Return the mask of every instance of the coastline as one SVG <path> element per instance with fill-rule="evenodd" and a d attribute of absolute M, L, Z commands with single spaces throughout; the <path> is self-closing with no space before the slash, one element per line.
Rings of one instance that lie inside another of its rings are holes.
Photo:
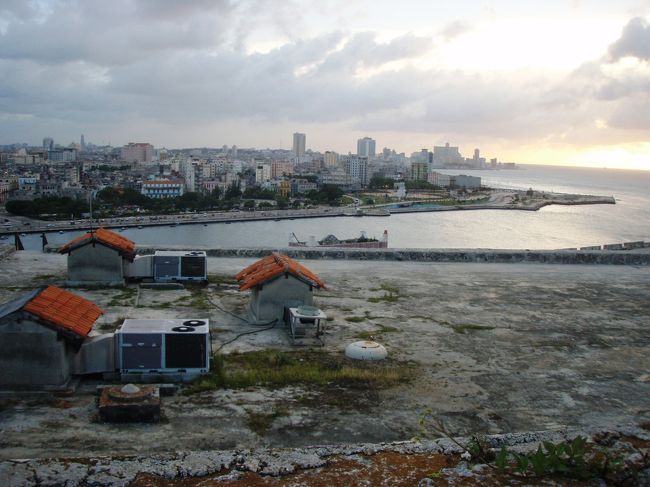
<path fill-rule="evenodd" d="M 521 197 L 527 192 L 499 190 L 493 193 L 487 202 L 474 204 L 468 203 L 453 205 L 436 205 L 429 202 L 426 206 L 417 207 L 418 201 L 407 202 L 411 206 L 387 208 L 391 205 L 348 207 L 321 207 L 312 209 L 263 211 L 212 212 L 189 214 L 151 215 L 140 217 L 128 217 L 105 219 L 93 222 L 92 227 L 100 226 L 113 229 L 162 226 L 243 222 L 340 217 L 387 217 L 393 214 L 421 212 L 457 211 L 476 210 L 510 210 L 537 211 L 546 206 L 553 205 L 578 205 L 615 204 L 615 198 L 611 196 L 601 196 L 555 193 L 536 193 L 530 197 Z M 79 220 L 73 225 L 68 221 L 58 221 L 52 222 L 23 218 L 29 225 L 17 225 L 0 228 L 0 235 L 11 235 L 15 233 L 50 233 L 62 231 L 66 232 L 78 230 L 83 231 L 91 229 L 91 223 L 86 220 Z"/>

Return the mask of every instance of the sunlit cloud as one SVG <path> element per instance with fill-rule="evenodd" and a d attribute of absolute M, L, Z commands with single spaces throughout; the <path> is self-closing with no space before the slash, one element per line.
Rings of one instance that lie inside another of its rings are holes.
<path fill-rule="evenodd" d="M 86 139 L 120 144 L 137 139 L 168 147 L 237 145 L 241 146 L 290 145 L 289 135 L 297 130 L 308 132 L 308 145 L 315 150 L 353 151 L 357 136 L 372 135 L 380 144 L 407 153 L 449 141 L 469 153 L 476 146 L 492 156 L 523 162 L 586 163 L 614 155 L 618 164 L 641 165 L 650 127 L 649 9 L 643 10 L 634 2 L 566 5 L 552 0 L 535 8 L 506 0 L 491 2 L 490 7 L 468 0 L 459 0 L 452 12 L 431 3 L 405 0 L 398 9 L 394 3 L 377 1 L 269 2 L 115 0 L 111 2 L 71 0 L 36 2 L 3 2 L 0 6 L 0 107 L 0 144 L 21 141 L 36 143 L 48 134 L 66 142 L 86 133 Z"/>

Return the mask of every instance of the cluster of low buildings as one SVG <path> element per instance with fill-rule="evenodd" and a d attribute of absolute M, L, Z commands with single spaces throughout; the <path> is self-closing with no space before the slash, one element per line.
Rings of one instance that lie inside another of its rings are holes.
<path fill-rule="evenodd" d="M 396 180 L 426 181 L 437 186 L 476 187 L 480 178 L 461 176 L 449 178 L 434 169 L 454 167 L 477 169 L 515 166 L 484 160 L 476 148 L 473 158 L 463 158 L 458 148 L 448 144 L 414 153 L 409 157 L 388 148 L 376 152 L 376 142 L 368 136 L 358 140 L 356 154 L 339 154 L 333 151 L 318 152 L 307 149 L 305 134 L 295 133 L 292 150 L 272 149 L 255 150 L 232 147 L 175 150 L 157 149 L 148 143 L 129 143 L 122 147 L 98 146 L 81 141 L 64 147 L 55 144 L 51 137 L 44 138 L 42 147 L 15 146 L 0 146 L 0 200 L 15 199 L 33 199 L 45 196 L 64 196 L 82 198 L 106 187 L 132 188 L 151 198 L 167 198 L 180 196 L 188 192 L 223 195 L 235 184 L 241 191 L 254 187 L 271 191 L 282 197 L 298 197 L 327 185 L 334 185 L 346 192 L 362 190 L 376 176 Z"/>
<path fill-rule="evenodd" d="M 207 265 L 205 251 L 160 251 L 150 255 L 136 255 L 136 243 L 117 233 L 100 228 L 80 235 L 60 248 L 59 253 L 67 255 L 68 270 L 65 288 L 49 285 L 40 286 L 0 305 L 0 366 L 4 372 L 0 377 L 0 390 L 66 389 L 73 378 L 99 374 L 108 380 L 120 379 L 124 382 L 151 382 L 188 381 L 210 370 L 210 317 L 166 318 L 151 318 L 134 308 L 136 314 L 126 317 L 116 332 L 102 333 L 94 329 L 95 322 L 105 313 L 98 305 L 74 292 L 76 287 L 123 287 L 128 282 L 174 283 L 207 282 Z M 235 276 L 241 291 L 249 292 L 248 319 L 249 324 L 290 322 L 290 340 L 302 339 L 308 330 L 321 332 L 321 321 L 327 317 L 313 306 L 313 291 L 325 287 L 325 283 L 308 268 L 283 254 L 273 253 L 244 268 Z"/>

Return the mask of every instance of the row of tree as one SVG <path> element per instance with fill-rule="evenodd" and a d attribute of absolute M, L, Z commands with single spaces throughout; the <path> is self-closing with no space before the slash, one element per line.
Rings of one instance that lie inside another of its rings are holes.
<path fill-rule="evenodd" d="M 280 209 L 288 208 L 291 204 L 288 198 L 277 195 L 272 191 L 256 188 L 250 188 L 243 192 L 237 183 L 233 183 L 223 192 L 218 188 L 208 194 L 189 192 L 174 198 L 148 198 L 135 189 L 107 187 L 98 192 L 93 207 L 94 216 L 99 217 L 111 216 L 117 213 L 124 213 L 124 209 L 136 207 L 151 213 L 171 213 L 177 211 L 227 210 L 243 206 L 244 209 L 269 208 L 276 206 Z M 6 203 L 5 208 L 11 214 L 37 218 L 79 218 L 90 211 L 89 202 L 85 200 L 66 197 L 43 197 L 29 201 L 13 200 Z M 344 192 L 336 186 L 326 185 L 319 190 L 313 190 L 308 193 L 306 204 L 328 204 L 337 207 Z M 263 202 L 256 204 L 254 200 L 275 200 L 275 204 Z M 292 205 L 295 209 L 300 206 L 300 201 L 294 201 Z"/>

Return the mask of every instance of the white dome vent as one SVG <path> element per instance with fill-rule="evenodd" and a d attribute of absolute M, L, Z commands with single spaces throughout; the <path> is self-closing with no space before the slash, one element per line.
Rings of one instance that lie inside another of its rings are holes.
<path fill-rule="evenodd" d="M 373 361 L 382 360 L 387 357 L 387 351 L 384 346 L 374 341 L 358 341 L 348 345 L 345 350 L 346 357 L 356 360 L 362 360 Z"/>

